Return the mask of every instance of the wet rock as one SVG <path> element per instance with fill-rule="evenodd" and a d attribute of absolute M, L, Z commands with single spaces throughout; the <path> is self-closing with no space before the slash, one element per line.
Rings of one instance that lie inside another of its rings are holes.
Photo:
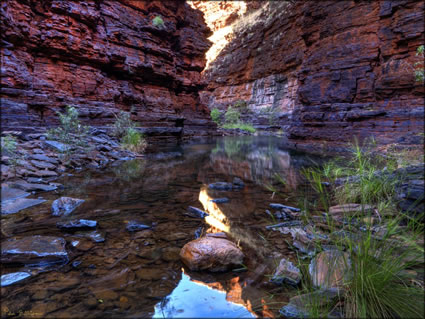
<path fill-rule="evenodd" d="M 101 145 L 99 145 L 95 148 L 99 151 L 108 152 L 112 151 L 112 148 L 110 146 L 103 144 Z"/>
<path fill-rule="evenodd" d="M 291 298 L 289 303 L 285 306 L 281 308 L 279 312 L 285 317 L 290 318 L 306 318 L 310 317 L 309 310 L 309 305 L 314 305 L 314 307 L 323 307 L 334 304 L 338 299 L 339 293 L 337 289 L 330 289 L 326 290 L 320 290 L 305 294 L 296 296 Z"/>
<path fill-rule="evenodd" d="M 59 162 L 57 159 L 47 156 L 43 154 L 35 154 L 30 156 L 30 159 L 34 160 L 39 161 L 47 162 L 58 166 Z M 35 151 L 37 150 L 33 150 L 34 153 L 39 153 Z M 41 151 L 42 153 L 44 152 L 42 151 Z"/>
<path fill-rule="evenodd" d="M 217 190 L 232 190 L 234 187 L 232 183 L 222 182 L 216 182 L 208 185 L 209 190 L 210 189 Z"/>
<path fill-rule="evenodd" d="M 38 183 L 47 184 L 48 182 L 42 178 L 30 177 L 29 177 L 25 180 L 29 183 L 33 183 L 37 184 Z"/>
<path fill-rule="evenodd" d="M 295 227 L 303 225 L 301 221 L 287 221 L 289 222 L 277 223 L 279 224 L 270 225 L 266 226 L 266 229 L 280 228 L 283 227 Z"/>
<path fill-rule="evenodd" d="M 86 298 L 84 301 L 84 305 L 88 307 L 90 309 L 96 308 L 99 302 L 98 302 L 96 298 L 92 297 L 93 298 Z"/>
<path fill-rule="evenodd" d="M 222 198 L 212 199 L 210 201 L 217 204 L 224 203 L 228 203 L 229 201 L 229 199 L 225 197 Z"/>
<path fill-rule="evenodd" d="M 206 237 L 210 237 L 219 238 L 228 239 L 228 238 L 225 232 L 218 232 L 216 233 L 208 233 L 204 236 Z"/>
<path fill-rule="evenodd" d="M 84 202 L 85 201 L 81 199 L 77 199 L 69 197 L 61 197 L 53 202 L 52 205 L 53 216 L 66 216 L 68 215 Z"/>
<path fill-rule="evenodd" d="M 56 141 L 46 140 L 44 141 L 44 145 L 58 152 L 60 152 L 62 153 L 67 151 L 71 149 L 71 147 L 70 146 Z"/>
<path fill-rule="evenodd" d="M 287 209 L 295 212 L 299 212 L 302 211 L 298 208 L 293 207 L 280 204 L 276 203 L 272 203 L 269 205 L 272 209 L 281 210 Z"/>
<path fill-rule="evenodd" d="M 203 228 L 204 229 L 201 225 L 201 227 L 199 227 L 195 230 L 195 234 L 194 234 L 196 239 L 201 237 L 203 232 Z"/>
<path fill-rule="evenodd" d="M 15 273 L 10 273 L 8 274 L 2 275 L 0 280 L 1 282 L 1 287 L 3 287 L 8 286 L 25 279 L 31 276 L 28 272 L 13 272 Z"/>
<path fill-rule="evenodd" d="M 179 260 L 180 258 L 179 253 L 180 255 L 180 248 L 174 247 L 170 247 L 162 250 L 162 259 L 165 261 L 170 262 Z"/>
<path fill-rule="evenodd" d="M 77 241 L 72 242 L 72 245 L 77 249 L 85 252 L 93 248 L 94 244 L 93 241 L 89 241 L 84 239 L 83 240 Z"/>
<path fill-rule="evenodd" d="M 189 212 L 191 216 L 202 218 L 203 218 L 210 215 L 209 214 L 195 207 L 191 206 L 188 207 L 188 212 Z"/>
<path fill-rule="evenodd" d="M 65 241 L 62 237 L 44 236 L 37 235 L 35 236 L 31 236 L 18 239 L 15 238 L 2 242 L 1 252 L 2 258 L 2 263 L 12 263 L 35 264 L 44 264 L 65 262 L 69 259 L 65 247 Z"/>
<path fill-rule="evenodd" d="M 52 191 L 57 189 L 57 187 L 53 185 L 40 184 L 34 183 L 30 183 L 20 180 L 21 181 L 17 181 L 10 183 L 10 185 L 19 189 L 26 191 Z"/>
<path fill-rule="evenodd" d="M 13 200 L 26 197 L 30 195 L 30 193 L 28 193 L 23 190 L 16 187 L 9 187 L 13 185 L 11 184 L 7 185 L 2 185 L 1 190 L 1 201 Z"/>
<path fill-rule="evenodd" d="M 242 252 L 235 244 L 228 240 L 220 238 L 204 237 L 192 241 L 186 244 L 182 249 L 180 253 L 180 256 L 184 264 L 191 270 L 197 271 L 200 270 L 208 270 L 213 272 L 224 271 L 231 269 L 243 263 L 244 255 Z"/>
<path fill-rule="evenodd" d="M 331 250 L 327 251 L 324 251 L 318 254 L 311 262 L 309 266 L 309 271 L 313 286 L 326 289 L 340 287 L 350 278 L 351 266 L 351 262 L 348 253 L 337 250 Z"/>
<path fill-rule="evenodd" d="M 283 283 L 287 283 L 287 284 L 295 286 L 299 284 L 301 280 L 301 273 L 299 269 L 293 265 L 293 263 L 289 261 L 284 258 L 282 258 L 271 280 L 274 283 L 279 285 Z"/>
<path fill-rule="evenodd" d="M 78 220 L 69 221 L 65 222 L 59 222 L 56 224 L 59 229 L 63 229 L 68 230 L 86 228 L 93 228 L 97 227 L 97 221 L 91 220 L 82 219 L 78 219 Z"/>
<path fill-rule="evenodd" d="M 109 300 L 114 300 L 118 298 L 118 294 L 112 290 L 108 290 L 110 289 L 106 290 L 95 292 L 96 298 L 102 300 L 106 301 Z"/>
<path fill-rule="evenodd" d="M 166 240 L 167 241 L 174 241 L 186 239 L 191 236 L 190 235 L 190 234 L 185 233 L 181 232 L 172 232 L 168 234 L 163 234 L 162 239 Z"/>
<path fill-rule="evenodd" d="M 237 177 L 236 176 L 233 180 L 233 184 L 235 188 L 243 188 L 245 185 L 243 181 L 241 181 L 243 180 Z"/>
<path fill-rule="evenodd" d="M 43 289 L 44 290 L 39 290 L 35 293 L 32 295 L 32 299 L 35 300 L 43 300 L 48 297 L 48 293 L 47 290 Z"/>
<path fill-rule="evenodd" d="M 298 307 L 290 303 L 280 309 L 279 312 L 284 318 L 308 318 L 309 316 L 309 312 L 302 307 Z"/>
<path fill-rule="evenodd" d="M 90 240 L 95 243 L 100 243 L 105 241 L 105 236 L 99 232 L 97 231 L 94 231 L 90 232 L 78 232 L 74 234 L 74 236 L 91 239 Z"/>
<path fill-rule="evenodd" d="M 47 169 L 52 170 L 56 168 L 57 167 L 53 164 L 48 162 L 39 161 L 35 160 L 31 160 L 31 164 L 40 169 Z"/>
<path fill-rule="evenodd" d="M 127 231 L 132 232 L 138 231 L 141 230 L 150 229 L 151 227 L 141 223 L 137 221 L 129 221 L 126 227 Z"/>
<path fill-rule="evenodd" d="M 151 280 L 156 281 L 162 279 L 162 278 L 164 275 L 164 270 L 162 269 L 148 268 L 145 268 L 138 270 L 136 273 L 137 278 L 143 280 Z"/>
<path fill-rule="evenodd" d="M 36 171 L 31 171 L 26 174 L 27 175 L 31 177 L 55 177 L 59 175 L 54 171 L 44 170 L 38 170 Z"/>
<path fill-rule="evenodd" d="M 13 214 L 18 212 L 22 210 L 33 206 L 38 205 L 46 201 L 47 200 L 41 199 L 37 199 L 17 198 L 19 199 L 2 202 L 1 209 L 1 213 L 4 215 Z"/>

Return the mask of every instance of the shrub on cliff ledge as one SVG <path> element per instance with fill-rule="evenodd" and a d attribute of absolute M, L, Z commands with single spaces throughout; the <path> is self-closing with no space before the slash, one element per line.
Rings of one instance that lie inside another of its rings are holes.
<path fill-rule="evenodd" d="M 86 136 L 88 131 L 88 127 L 81 124 L 79 120 L 79 115 L 77 109 L 73 107 L 68 105 L 64 113 L 57 112 L 58 116 L 59 116 L 60 126 L 56 128 L 51 129 L 47 131 L 47 135 L 49 139 L 56 140 L 62 143 L 73 146 L 85 146 L 84 139 Z"/>
<path fill-rule="evenodd" d="M 161 16 L 156 16 L 152 21 L 152 22 L 154 26 L 159 28 L 161 29 L 165 27 L 164 21 L 163 20 Z"/>
<path fill-rule="evenodd" d="M 414 64 L 415 68 L 415 77 L 417 82 L 422 82 L 422 84 L 425 80 L 424 69 L 424 45 L 418 46 L 416 56 L 419 56 L 421 59 L 421 61 L 417 62 Z"/>
<path fill-rule="evenodd" d="M 19 155 L 17 151 L 17 141 L 15 137 L 11 135 L 6 135 L 8 136 L 1 137 L 1 145 L 2 155 L 4 155 L 8 157 L 9 158 L 9 162 L 12 167 L 15 167 L 19 158 Z"/>
<path fill-rule="evenodd" d="M 147 142 L 146 141 L 143 137 L 137 130 L 133 128 L 129 128 L 126 133 L 121 140 L 121 144 L 123 148 L 132 151 L 132 152 L 141 153 L 144 151 L 147 146 Z"/>
<path fill-rule="evenodd" d="M 218 125 L 220 124 L 220 115 L 221 115 L 220 111 L 216 108 L 214 108 L 213 110 L 212 108 L 210 115 L 212 120 Z"/>
<path fill-rule="evenodd" d="M 239 122 L 240 116 L 240 112 L 234 108 L 230 107 L 229 107 L 225 114 L 225 122 L 228 124 L 235 123 Z"/>
<path fill-rule="evenodd" d="M 115 115 L 116 119 L 112 132 L 113 135 L 120 139 L 121 145 L 123 149 L 129 150 L 133 152 L 140 153 L 144 151 L 147 146 L 147 143 L 142 134 L 139 133 L 135 128 L 136 124 L 132 121 L 129 112 L 120 111 L 119 115 Z"/>
<path fill-rule="evenodd" d="M 114 114 L 116 118 L 113 129 L 112 128 L 112 133 L 115 137 L 120 138 L 127 134 L 128 129 L 133 128 L 135 127 L 135 123 L 131 120 L 130 113 L 122 111 L 119 111 L 121 112 L 117 115 Z"/>

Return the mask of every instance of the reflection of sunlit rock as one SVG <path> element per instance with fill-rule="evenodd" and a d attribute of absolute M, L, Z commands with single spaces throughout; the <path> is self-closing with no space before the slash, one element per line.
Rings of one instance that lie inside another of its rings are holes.
<path fill-rule="evenodd" d="M 253 318 L 257 317 L 242 299 L 238 299 L 237 301 L 229 300 L 222 286 L 206 284 L 202 282 L 191 280 L 189 276 L 184 273 L 180 282 L 171 294 L 155 306 L 155 312 L 153 318 L 176 318 L 180 317 L 185 318 L 230 318 Z M 239 284 L 240 291 L 241 289 Z"/>
<path fill-rule="evenodd" d="M 199 200 L 202 204 L 206 212 L 210 214 L 209 216 L 205 217 L 205 221 L 210 225 L 220 230 L 225 232 L 229 232 L 230 228 L 228 224 L 228 220 L 217 204 L 211 201 L 212 198 L 208 195 L 206 187 L 202 187 L 199 196 Z"/>
<path fill-rule="evenodd" d="M 239 227 L 231 227 L 230 220 L 217 204 L 211 201 L 213 198 L 208 195 L 207 188 L 204 186 L 200 189 L 199 200 L 202 204 L 206 212 L 210 214 L 209 216 L 205 217 L 205 221 L 211 226 L 217 229 L 226 233 L 230 234 L 235 241 L 244 243 L 247 246 L 255 250 L 259 255 L 265 254 L 264 247 L 259 244 L 246 230 Z M 227 212 L 232 215 L 235 215 L 236 212 L 240 212 L 239 207 L 233 207 L 235 200 L 226 206 Z M 242 216 L 249 211 L 249 210 L 242 212 Z M 247 209 L 246 202 L 244 208 Z"/>

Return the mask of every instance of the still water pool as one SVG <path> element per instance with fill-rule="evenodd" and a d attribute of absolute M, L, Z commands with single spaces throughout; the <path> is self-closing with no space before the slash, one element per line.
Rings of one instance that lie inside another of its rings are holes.
<path fill-rule="evenodd" d="M 30 271 L 32 276 L 16 284 L 2 288 L 1 317 L 12 317 L 20 314 L 26 317 L 56 318 L 129 317 L 238 317 L 277 316 L 279 308 L 296 292 L 269 284 L 267 279 L 281 256 L 294 260 L 296 254 L 289 249 L 281 233 L 266 230 L 265 226 L 276 222 L 265 212 L 273 202 L 296 206 L 301 202 L 297 191 L 303 186 L 300 170 L 318 159 L 308 155 L 287 150 L 280 139 L 272 137 L 225 137 L 208 142 L 168 147 L 147 155 L 142 159 L 119 163 L 103 170 L 86 170 L 56 180 L 65 187 L 55 192 L 35 194 L 48 200 L 43 204 L 2 218 L 2 230 L 6 238 L 39 235 L 57 236 L 66 239 L 69 261 L 62 265 L 53 265 L 46 268 L 15 265 L 2 267 L 2 274 L 18 271 Z M 244 271 L 223 273 L 191 272 L 182 264 L 178 255 L 181 247 L 201 234 L 212 231 L 226 231 L 232 239 L 241 246 L 247 257 Z M 51 202 L 61 196 L 66 196 L 84 199 L 85 203 L 67 217 L 54 217 L 51 213 Z M 188 205 L 207 210 L 211 198 L 227 197 L 231 201 L 215 206 L 216 213 L 222 217 L 217 223 L 187 216 Z M 66 232 L 56 228 L 56 222 L 78 218 L 95 220 L 99 223 L 95 231 Z M 240 191 L 221 191 L 208 189 L 208 184 L 217 181 L 231 182 L 235 176 L 241 178 L 246 186 Z M 125 227 L 132 220 L 152 227 L 152 229 L 130 232 Z"/>

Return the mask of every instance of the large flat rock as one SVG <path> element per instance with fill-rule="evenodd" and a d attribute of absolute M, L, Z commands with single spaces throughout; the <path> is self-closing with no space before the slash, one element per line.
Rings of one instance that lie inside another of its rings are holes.
<path fill-rule="evenodd" d="M 15 200 L 15 199 L 27 197 L 31 194 L 21 189 L 15 187 L 11 187 L 8 185 L 2 185 L 1 190 L 1 201 Z"/>
<path fill-rule="evenodd" d="M 34 265 L 41 264 L 60 263 L 68 261 L 68 255 L 65 249 L 65 239 L 59 237 L 35 235 L 22 238 L 19 239 L 13 238 L 2 243 L 1 248 L 1 255 L 2 263 L 14 263 Z"/>
<path fill-rule="evenodd" d="M 21 180 L 9 183 L 9 185 L 15 188 L 25 191 L 52 191 L 57 189 L 57 187 L 56 186 L 43 184 L 37 183 L 31 183 Z"/>
<path fill-rule="evenodd" d="M 27 272 L 13 272 L 15 273 L 11 273 L 3 275 L 2 275 L 0 280 L 1 282 L 1 287 L 3 287 L 11 285 L 15 283 L 23 280 L 31 276 L 31 274 Z"/>
<path fill-rule="evenodd" d="M 19 198 L 14 200 L 10 200 L 2 202 L 1 213 L 1 214 L 5 215 L 12 214 L 16 213 L 22 210 L 33 206 L 38 205 L 46 201 L 47 200 L 41 199 L 35 199 Z"/>

